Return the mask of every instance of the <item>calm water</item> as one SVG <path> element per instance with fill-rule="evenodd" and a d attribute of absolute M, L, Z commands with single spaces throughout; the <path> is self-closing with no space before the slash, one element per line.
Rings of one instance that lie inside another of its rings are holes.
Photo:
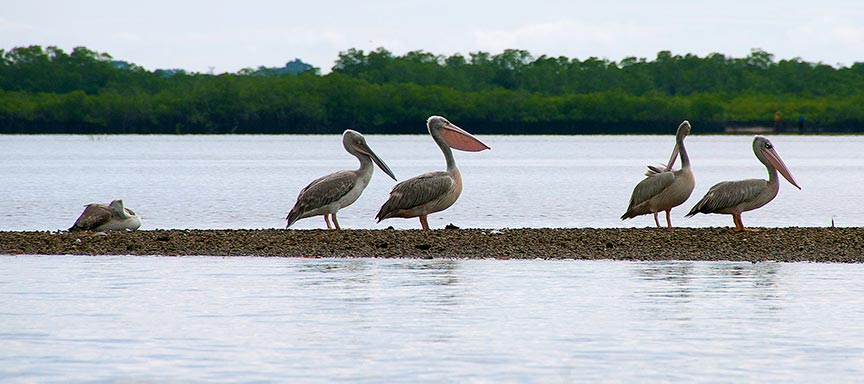
<path fill-rule="evenodd" d="M 299 191 L 315 178 L 334 171 L 357 167 L 357 161 L 342 149 L 340 136 L 58 136 L 0 136 L 0 230 L 52 230 L 69 228 L 86 204 L 121 198 L 144 218 L 143 229 L 190 228 L 280 228 Z M 654 225 L 650 215 L 622 222 L 619 217 L 625 210 L 633 187 L 642 179 L 645 165 L 666 162 L 675 140 L 672 135 L 663 136 L 488 136 L 480 137 L 494 149 L 479 153 L 455 152 L 466 183 L 460 200 L 448 210 L 430 217 L 430 225 L 440 228 L 451 222 L 462 227 L 496 228 L 547 227 L 642 227 Z M 833 217 L 837 226 L 864 226 L 864 207 L 859 189 L 864 182 L 864 136 L 773 136 L 775 146 L 804 190 L 799 191 L 783 180 L 778 197 L 767 206 L 744 215 L 745 226 L 829 226 Z M 686 220 L 683 216 L 713 184 L 723 180 L 767 177 L 763 166 L 755 159 L 751 148 L 752 136 L 693 136 L 686 139 L 698 184 L 689 201 L 673 211 L 673 224 L 686 227 L 731 226 L 731 218 L 723 215 L 700 215 Z M 444 167 L 442 154 L 427 135 L 403 136 L 368 135 L 367 140 L 401 180 Z M 392 219 L 376 224 L 373 217 L 395 183 L 377 170 L 370 185 L 357 202 L 339 213 L 340 223 L 346 228 L 419 228 L 418 220 Z M 323 228 L 322 217 L 300 220 L 295 228 Z"/>
<path fill-rule="evenodd" d="M 804 382 L 860 382 L 864 373 L 864 265 L 697 262 L 631 262 L 450 260 L 306 259 L 271 258 L 0 256 L 0 382 L 371 382 Z"/>
<path fill-rule="evenodd" d="M 857 382 L 864 372 L 864 265 L 669 262 L 665 263 L 423 260 L 319 260 L 276 258 L 0 256 L 0 382 L 501 382 Z M 143 228 L 280 228 L 300 189 L 317 176 L 357 165 L 333 136 L 0 136 L 0 230 L 55 230 L 69 227 L 86 203 L 122 198 L 145 219 Z M 483 136 L 493 151 L 457 154 L 466 188 L 453 208 L 429 218 L 434 228 L 451 223 L 464 227 L 641 227 L 654 225 L 650 216 L 624 222 L 618 220 L 646 164 L 665 161 L 672 146 L 672 136 Z M 804 189 L 800 192 L 783 182 L 779 196 L 766 207 L 743 216 L 748 226 L 795 226 L 864 226 L 859 186 L 864 182 L 864 137 L 777 136 L 773 143 Z M 684 220 L 683 214 L 717 181 L 766 176 L 750 150 L 751 136 L 694 136 L 687 139 L 698 184 L 690 201 L 673 213 L 674 224 L 687 227 L 730 226 L 729 217 L 704 215 Z M 369 143 L 401 179 L 444 167 L 441 154 L 427 136 L 368 136 Z M 340 223 L 349 228 L 418 228 L 416 220 L 389 220 L 376 225 L 372 218 L 394 183 L 378 171 L 362 198 L 340 213 Z M 322 228 L 320 217 L 298 221 L 297 228 Z"/>

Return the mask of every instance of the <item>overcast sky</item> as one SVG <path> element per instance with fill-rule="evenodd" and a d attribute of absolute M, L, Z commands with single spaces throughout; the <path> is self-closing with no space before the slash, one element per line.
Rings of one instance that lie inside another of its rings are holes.
<path fill-rule="evenodd" d="M 56 46 L 69 51 L 76 45 L 111 54 L 115 59 L 136 63 L 150 70 L 176 68 L 199 72 L 235 72 L 245 67 L 280 67 L 296 57 L 329 73 L 340 51 L 355 48 L 369 51 L 381 46 L 398 55 L 415 49 L 446 56 L 481 51 L 497 54 L 506 49 L 524 49 L 534 55 L 561 56 L 583 59 L 593 56 L 618 61 L 631 55 L 652 60 L 660 50 L 703 56 L 715 52 L 736 57 L 746 57 L 754 47 L 774 54 L 776 60 L 798 57 L 806 61 L 847 66 L 864 60 L 864 2 L 857 0 L 795 0 L 773 1 L 750 0 L 696 1 L 602 0 L 580 1 L 504 0 L 480 2 L 461 0 L 420 1 L 416 0 L 307 0 L 303 1 L 265 0 L 224 1 L 146 0 L 137 1 L 107 0 L 44 1 L 38 0 L 0 0 L 0 49 L 31 45 Z"/>

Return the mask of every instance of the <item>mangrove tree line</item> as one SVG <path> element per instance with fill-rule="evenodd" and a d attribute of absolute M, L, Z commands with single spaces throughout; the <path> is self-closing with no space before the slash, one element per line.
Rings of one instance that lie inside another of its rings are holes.
<path fill-rule="evenodd" d="M 720 132 L 728 126 L 773 126 L 775 112 L 780 112 L 786 129 L 795 125 L 799 115 L 806 119 L 805 129 L 826 132 L 861 132 L 864 127 L 864 62 L 839 67 L 797 59 L 776 61 L 772 54 L 757 49 L 742 59 L 713 53 L 704 57 L 659 52 L 653 60 L 631 57 L 617 62 L 599 58 L 535 57 L 524 50 L 507 50 L 497 55 L 481 52 L 443 56 L 417 50 L 398 57 L 382 47 L 368 53 L 354 48 L 341 53 L 331 71 L 326 75 L 297 59 L 282 68 L 247 68 L 236 73 L 208 74 L 165 69 L 149 70 L 79 46 L 68 53 L 56 47 L 27 46 L 0 51 L 0 133 L 337 133 L 349 127 L 367 133 L 423 133 L 426 116 L 441 114 L 476 133 L 669 133 L 684 119 L 689 119 L 700 132 Z"/>

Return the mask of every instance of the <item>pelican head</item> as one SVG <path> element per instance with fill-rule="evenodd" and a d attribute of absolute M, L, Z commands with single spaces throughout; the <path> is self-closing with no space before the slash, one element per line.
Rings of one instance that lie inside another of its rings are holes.
<path fill-rule="evenodd" d="M 390 169 L 371 149 L 366 142 L 365 137 L 357 131 L 346 129 L 343 134 L 343 145 L 346 151 L 359 158 L 363 156 L 370 159 L 385 173 L 394 180 L 396 179 L 393 173 Z"/>
<path fill-rule="evenodd" d="M 684 120 L 679 126 L 677 131 L 676 136 L 682 138 L 682 139 L 691 133 L 691 126 L 689 122 L 690 121 Z"/>
<path fill-rule="evenodd" d="M 775 169 L 791 184 L 800 190 L 801 188 L 795 180 L 788 168 L 778 154 L 770 140 L 762 136 L 754 136 L 753 147 L 754 153 L 759 160 L 770 170 Z"/>
<path fill-rule="evenodd" d="M 130 217 L 126 212 L 123 201 L 122 199 L 114 199 L 109 205 L 109 206 L 115 213 L 121 217 L 121 218 L 126 219 L 130 218 Z"/>
<path fill-rule="evenodd" d="M 445 144 L 451 148 L 463 151 L 476 152 L 491 148 L 466 131 L 448 121 L 446 118 L 439 116 L 432 116 L 427 119 L 427 127 L 430 133 L 436 141 L 440 138 Z"/>

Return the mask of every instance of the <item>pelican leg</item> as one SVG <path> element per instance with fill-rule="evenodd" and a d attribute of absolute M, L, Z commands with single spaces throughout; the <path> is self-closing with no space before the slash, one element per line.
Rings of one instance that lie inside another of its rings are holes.
<path fill-rule="evenodd" d="M 429 230 L 429 227 L 427 219 L 427 215 L 420 215 L 419 218 L 423 230 Z"/>
<path fill-rule="evenodd" d="M 671 219 L 671 209 L 669 209 L 665 211 L 666 215 L 667 226 L 668 228 L 672 228 Z"/>
<path fill-rule="evenodd" d="M 341 228 L 337 220 L 336 213 L 332 213 L 332 219 L 336 229 L 339 230 L 341 230 Z"/>
<path fill-rule="evenodd" d="M 655 222 L 657 228 L 661 228 L 660 224 L 659 223 L 658 216 L 657 212 L 653 212 L 653 215 Z"/>
<path fill-rule="evenodd" d="M 324 216 L 325 221 L 327 225 L 327 229 L 332 229 L 331 224 L 329 218 L 329 214 L 325 213 Z"/>
<path fill-rule="evenodd" d="M 733 214 L 733 221 L 735 225 L 735 230 L 736 232 L 740 232 L 745 230 L 740 214 Z"/>

